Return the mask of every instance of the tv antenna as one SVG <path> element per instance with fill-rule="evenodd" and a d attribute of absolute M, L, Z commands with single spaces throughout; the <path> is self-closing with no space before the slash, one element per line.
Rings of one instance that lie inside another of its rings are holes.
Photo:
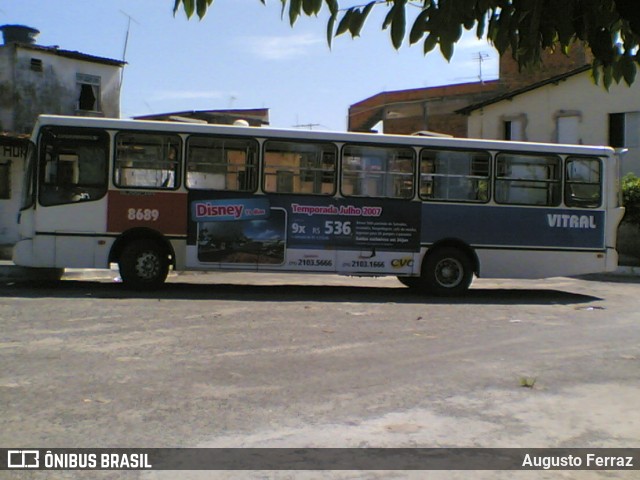
<path fill-rule="evenodd" d="M 293 128 L 308 128 L 309 130 L 313 130 L 314 126 L 315 127 L 321 126 L 321 124 L 315 123 L 309 123 L 305 124 L 299 124 L 293 125 Z"/>
<path fill-rule="evenodd" d="M 483 69 L 482 69 L 484 61 L 489 58 L 489 54 L 486 53 L 486 52 L 480 51 L 476 53 L 475 58 L 478 62 L 479 72 L 478 78 L 481 83 L 484 83 L 483 74 Z"/>
<path fill-rule="evenodd" d="M 119 11 L 128 18 L 124 45 L 123 49 L 122 60 L 124 63 L 126 60 L 126 55 L 131 25 L 132 21 L 138 25 L 141 25 L 137 20 L 123 10 Z M 120 85 L 122 86 L 124 73 L 124 64 L 121 73 Z"/>

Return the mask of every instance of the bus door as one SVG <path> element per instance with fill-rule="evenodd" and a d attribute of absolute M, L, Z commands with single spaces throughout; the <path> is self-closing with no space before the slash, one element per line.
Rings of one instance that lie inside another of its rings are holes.
<path fill-rule="evenodd" d="M 35 248 L 39 256 L 47 257 L 46 261 L 57 267 L 94 267 L 99 246 L 95 234 L 105 232 L 106 210 L 106 197 L 108 180 L 109 136 L 103 131 L 81 128 L 53 127 L 43 127 L 40 138 L 39 177 L 38 203 L 34 222 L 36 243 Z"/>

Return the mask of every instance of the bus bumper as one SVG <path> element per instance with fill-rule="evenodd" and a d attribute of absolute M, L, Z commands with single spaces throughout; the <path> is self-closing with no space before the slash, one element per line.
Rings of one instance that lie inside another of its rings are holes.
<path fill-rule="evenodd" d="M 31 239 L 24 239 L 26 240 L 21 240 L 16 243 L 13 248 L 13 261 L 16 265 L 20 266 L 31 267 L 36 267 L 39 265 L 35 265 L 34 259 L 33 240 Z"/>
<path fill-rule="evenodd" d="M 605 271 L 614 271 L 618 268 L 618 264 L 619 258 L 617 250 L 614 248 L 607 248 L 605 263 Z"/>

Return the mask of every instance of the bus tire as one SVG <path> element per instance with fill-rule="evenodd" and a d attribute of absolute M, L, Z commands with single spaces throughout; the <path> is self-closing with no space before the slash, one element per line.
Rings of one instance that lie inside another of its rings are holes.
<path fill-rule="evenodd" d="M 455 296 L 464 293 L 470 286 L 473 276 L 473 264 L 468 255 L 463 251 L 454 247 L 441 247 L 428 255 L 423 264 L 422 276 L 424 284 L 429 292 L 439 296 Z"/>
<path fill-rule="evenodd" d="M 159 288 L 164 282 L 168 274 L 169 266 L 169 260 L 167 252 L 160 244 L 155 241 L 147 239 L 140 239 L 132 241 L 125 246 L 120 256 L 118 263 L 122 280 L 125 286 L 133 289 L 142 290 L 151 290 Z"/>
<path fill-rule="evenodd" d="M 399 276 L 396 278 L 404 285 L 412 289 L 418 289 L 422 287 L 423 285 L 423 281 L 421 277 Z"/>

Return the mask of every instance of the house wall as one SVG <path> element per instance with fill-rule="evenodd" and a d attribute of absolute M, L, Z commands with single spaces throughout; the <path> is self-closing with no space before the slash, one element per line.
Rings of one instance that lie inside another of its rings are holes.
<path fill-rule="evenodd" d="M 0 137 L 0 175 L 2 175 L 0 182 L 3 182 L 3 186 L 8 183 L 9 191 L 9 198 L 4 198 L 4 195 L 0 195 L 0 258 L 8 257 L 10 252 L 4 252 L 5 247 L 13 244 L 18 240 L 17 223 L 17 217 L 19 209 L 20 194 L 22 190 L 23 168 L 24 156 L 26 152 L 27 141 L 6 140 Z M 8 179 L 3 176 L 8 174 Z M 1 193 L 7 193 L 3 191 Z"/>
<path fill-rule="evenodd" d="M 0 47 L 0 132 L 5 131 L 9 131 L 13 123 L 13 106 L 14 102 L 13 97 L 14 57 L 14 53 L 13 49 Z"/>
<path fill-rule="evenodd" d="M 592 145 L 609 145 L 609 114 L 614 113 L 640 112 L 640 82 L 635 82 L 630 88 L 624 84 L 611 86 L 608 92 L 603 86 L 594 84 L 590 72 L 586 71 L 555 84 L 550 84 L 519 95 L 509 100 L 504 100 L 473 111 L 468 118 L 469 136 L 488 139 L 504 139 L 504 122 L 510 120 L 522 120 L 524 127 L 524 140 L 549 143 L 558 143 L 557 118 L 563 116 L 577 116 L 577 143 Z M 637 128 L 634 134 L 635 138 L 627 138 L 625 143 L 632 145 L 623 160 L 623 173 L 633 172 L 640 176 L 640 132 Z"/>
<path fill-rule="evenodd" d="M 0 71 L 7 72 L 0 74 L 0 130 L 9 131 L 16 133 L 29 133 L 37 116 L 42 113 L 71 115 L 88 114 L 118 118 L 120 114 L 120 68 L 112 65 L 91 62 L 75 58 L 69 58 L 42 50 L 33 49 L 14 44 L 0 48 Z M 77 74 L 89 75 L 100 78 L 100 111 L 87 112 L 78 110 L 79 88 Z M 32 60 L 41 61 L 42 67 L 41 72 L 32 68 Z"/>

